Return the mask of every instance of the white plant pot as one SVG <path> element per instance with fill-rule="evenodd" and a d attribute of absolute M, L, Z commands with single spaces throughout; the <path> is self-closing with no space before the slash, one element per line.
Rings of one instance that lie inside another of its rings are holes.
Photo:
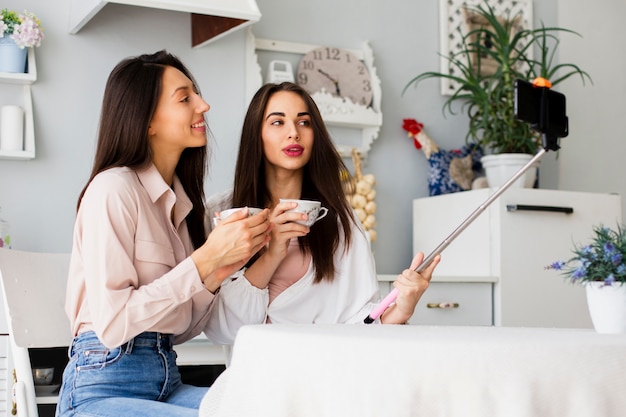
<path fill-rule="evenodd" d="M 603 282 L 590 282 L 585 285 L 586 289 L 587 302 L 589 311 L 595 329 L 597 333 L 626 334 L 626 285 L 620 284 L 614 284 L 610 286 L 603 286 Z"/>
<path fill-rule="evenodd" d="M 489 187 L 496 188 L 500 187 L 508 181 L 512 177 L 534 157 L 530 154 L 510 153 L 501 153 L 503 154 L 486 155 L 481 158 L 481 162 L 484 169 Z M 521 176 L 511 186 L 511 188 L 533 188 L 537 177 L 537 169 L 540 162 L 536 162 Z"/>

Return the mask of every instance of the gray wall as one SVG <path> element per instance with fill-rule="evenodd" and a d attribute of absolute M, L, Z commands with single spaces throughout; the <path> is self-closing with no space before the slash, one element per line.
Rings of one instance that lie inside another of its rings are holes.
<path fill-rule="evenodd" d="M 591 7 L 583 0 L 559 0 L 559 24 L 585 35 L 582 39 L 569 38 L 563 42 L 560 56 L 563 62 L 583 62 L 593 79 L 593 87 L 583 87 L 574 79 L 563 86 L 568 95 L 568 100 L 571 134 L 564 142 L 559 166 L 560 188 L 572 190 L 626 194 L 626 167 L 624 160 L 626 149 L 623 118 L 626 112 L 625 98 L 626 94 L 626 58 L 622 52 L 626 49 L 626 38 L 624 34 L 623 18 L 626 14 L 626 3 L 622 0 L 603 0 Z"/>
<path fill-rule="evenodd" d="M 0 196 L 1 216 L 10 222 L 14 249 L 57 252 L 70 250 L 76 199 L 89 174 L 93 153 L 103 87 L 110 70 L 123 57 L 165 48 L 179 56 L 195 74 L 205 97 L 212 107 L 208 118 L 215 140 L 211 174 L 206 190 L 208 194 L 226 189 L 231 184 L 240 128 L 245 108 L 245 32 L 240 31 L 199 49 L 191 49 L 188 14 L 109 4 L 76 35 L 69 35 L 67 29 L 69 0 L 5 0 L 3 6 L 16 10 L 26 9 L 41 17 L 47 37 L 36 51 L 39 78 L 32 88 L 34 105 L 37 158 L 31 162 L 0 160 Z M 378 140 L 374 143 L 363 171 L 376 174 L 378 239 L 373 245 L 379 273 L 396 273 L 408 266 L 412 255 L 411 220 L 413 199 L 427 196 L 427 163 L 423 154 L 415 149 L 400 126 L 403 118 L 416 118 L 425 124 L 426 131 L 444 149 L 462 146 L 466 127 L 465 116 L 443 117 L 441 111 L 442 100 L 437 82 L 428 83 L 401 96 L 402 89 L 413 76 L 424 71 L 439 69 L 439 1 L 320 0 L 316 1 L 257 0 L 264 17 L 252 27 L 256 37 L 355 48 L 368 39 L 374 52 L 378 74 L 382 81 L 384 123 Z M 572 172 L 558 167 L 581 166 L 580 156 L 562 152 L 557 161 L 551 153 L 542 160 L 541 187 L 574 190 L 623 192 L 619 174 L 610 188 L 605 179 L 623 167 L 607 167 L 602 147 L 583 152 L 585 171 Z M 534 2 L 535 24 L 542 20 L 548 25 L 557 24 L 558 0 Z M 622 36 L 620 27 L 618 33 L 596 34 L 594 48 L 609 51 L 619 50 L 609 44 Z M 624 66 L 622 58 L 621 67 L 613 66 L 594 76 L 597 86 L 603 83 L 597 77 L 609 77 Z M 593 59 L 590 53 L 570 58 L 587 69 Z M 585 104 L 592 109 L 604 109 L 606 96 Z M 603 137 L 620 145 L 616 129 Z M 618 16 L 607 8 L 606 19 L 613 19 L 617 31 Z M 595 2 L 593 11 L 597 11 L 602 3 L 618 4 L 620 0 Z M 567 103 L 572 114 L 581 102 Z M 593 27 L 584 27 L 583 35 L 590 37 Z M 581 120 L 580 124 L 591 124 L 593 120 Z M 567 174 L 567 183 L 558 179 Z M 583 92 L 595 91 L 590 87 Z"/>

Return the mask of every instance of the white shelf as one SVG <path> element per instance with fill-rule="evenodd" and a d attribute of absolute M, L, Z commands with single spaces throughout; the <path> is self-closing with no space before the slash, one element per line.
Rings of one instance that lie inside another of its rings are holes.
<path fill-rule="evenodd" d="M 37 396 L 37 404 L 56 404 L 58 401 L 58 394 L 54 395 L 51 395 Z"/>
<path fill-rule="evenodd" d="M 22 105 L 24 109 L 25 116 L 24 133 L 24 151 L 12 151 L 0 150 L 0 159 L 25 160 L 35 159 L 35 145 L 34 122 L 32 101 L 31 88 L 31 84 L 35 82 L 37 78 L 36 62 L 34 48 L 30 47 L 28 51 L 28 73 L 4 73 L 0 72 L 0 83 L 18 85 L 23 85 L 22 92 Z M 3 88 L 6 93 L 10 88 Z"/>
<path fill-rule="evenodd" d="M 262 17 L 255 0 L 72 0 L 70 6 L 70 24 L 69 30 L 70 34 L 76 34 L 99 12 L 108 4 L 114 4 L 143 7 L 190 13 L 206 17 L 210 19 L 199 19 L 197 23 L 198 27 L 194 29 L 195 23 L 192 18 L 193 47 L 201 47 L 222 37 L 227 34 L 255 23 Z"/>
<path fill-rule="evenodd" d="M 382 114 L 374 110 L 372 107 L 356 104 L 348 100 L 333 96 L 325 91 L 318 93 L 314 93 L 312 97 L 316 103 L 324 120 L 328 124 L 343 127 L 361 128 L 374 127 L 380 127 L 382 124 Z"/>

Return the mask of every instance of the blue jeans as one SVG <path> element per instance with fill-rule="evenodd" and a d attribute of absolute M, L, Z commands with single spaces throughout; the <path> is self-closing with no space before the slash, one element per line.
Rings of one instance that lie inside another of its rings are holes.
<path fill-rule="evenodd" d="M 99 340 L 93 331 L 77 335 L 69 349 L 69 362 L 65 369 L 56 412 L 56 417 L 87 416 L 118 417 L 122 416 L 145 417 L 198 416 L 198 408 L 208 388 L 183 384 L 176 363 L 176 354 L 172 347 L 173 336 L 154 332 L 145 332 L 119 347 L 112 349 L 106 348 Z"/>

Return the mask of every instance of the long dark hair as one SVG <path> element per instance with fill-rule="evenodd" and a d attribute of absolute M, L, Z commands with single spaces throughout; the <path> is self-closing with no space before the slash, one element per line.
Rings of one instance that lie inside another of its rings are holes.
<path fill-rule="evenodd" d="M 339 245 L 342 234 L 345 244 L 345 252 L 349 248 L 351 240 L 351 222 L 355 221 L 352 210 L 346 198 L 340 175 L 348 171 L 333 143 L 317 106 L 308 93 L 298 85 L 288 82 L 278 84 L 266 84 L 259 89 L 251 101 L 243 125 L 235 174 L 233 194 L 233 207 L 246 206 L 267 207 L 273 199 L 266 185 L 265 158 L 261 133 L 264 114 L 268 102 L 272 95 L 282 91 L 295 93 L 303 99 L 311 116 L 311 124 L 314 134 L 314 141 L 311 158 L 304 168 L 301 199 L 319 200 L 329 211 L 328 215 L 313 226 L 309 234 L 299 238 L 301 250 L 310 252 L 316 269 L 315 283 L 325 280 L 333 281 L 336 269 L 333 256 Z"/>
<path fill-rule="evenodd" d="M 77 205 L 78 210 L 86 190 L 95 176 L 101 172 L 113 167 L 127 166 L 133 169 L 145 168 L 151 163 L 152 157 L 148 139 L 149 124 L 154 114 L 162 89 L 162 77 L 166 66 L 171 66 L 179 70 L 190 79 L 198 92 L 198 87 L 190 72 L 178 58 L 163 50 L 152 54 L 146 54 L 122 60 L 112 71 L 107 81 L 103 99 L 96 152 L 90 178 L 80 194 Z M 207 146 L 194 148 L 188 148 L 183 151 L 175 171 L 193 205 L 192 211 L 188 215 L 186 220 L 193 245 L 196 249 L 206 241 L 204 222 L 204 180 L 207 168 L 208 150 Z"/>

